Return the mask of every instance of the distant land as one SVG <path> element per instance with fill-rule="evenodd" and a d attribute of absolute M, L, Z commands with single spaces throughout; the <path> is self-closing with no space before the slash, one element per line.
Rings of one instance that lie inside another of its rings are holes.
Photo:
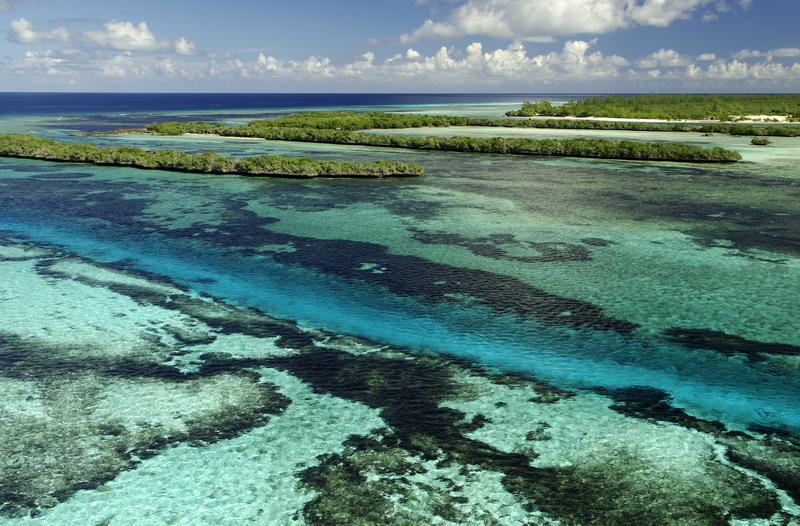
<path fill-rule="evenodd" d="M 431 126 L 501 126 L 506 122 L 514 122 L 506 119 L 487 119 L 417 114 L 400 114 L 376 112 L 361 113 L 347 112 L 312 112 L 290 115 L 268 120 L 255 120 L 241 126 L 232 126 L 202 122 L 172 122 L 154 123 L 141 130 L 122 129 L 112 133 L 128 134 L 134 132 L 168 135 L 202 134 L 244 138 L 337 144 L 480 153 L 659 161 L 700 162 L 734 162 L 742 159 L 739 153 L 719 148 L 703 148 L 694 145 L 578 138 L 574 139 L 540 139 L 509 137 L 480 138 L 459 136 L 445 137 L 411 137 L 394 134 L 374 134 L 360 133 L 354 130 L 415 128 Z"/>
<path fill-rule="evenodd" d="M 534 103 L 525 102 L 520 110 L 506 112 L 507 116 L 597 117 L 635 119 L 678 120 L 690 120 L 786 122 L 800 121 L 800 94 L 648 94 L 644 95 L 625 95 L 591 96 L 578 101 L 571 100 L 561 105 L 554 105 L 547 101 Z"/>

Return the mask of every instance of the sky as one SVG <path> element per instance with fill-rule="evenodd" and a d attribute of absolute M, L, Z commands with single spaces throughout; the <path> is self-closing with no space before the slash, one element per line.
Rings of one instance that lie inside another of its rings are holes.
<path fill-rule="evenodd" d="M 224 2 L 200 0 L 0 0 L 0 91 L 225 92 L 430 92 L 621 93 L 646 92 L 800 92 L 800 0 L 228 0 Z"/>

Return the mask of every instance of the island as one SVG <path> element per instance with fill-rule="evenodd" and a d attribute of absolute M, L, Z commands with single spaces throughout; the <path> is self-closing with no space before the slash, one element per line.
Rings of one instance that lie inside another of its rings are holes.
<path fill-rule="evenodd" d="M 506 112 L 507 117 L 539 117 L 535 119 L 524 119 L 530 126 L 537 127 L 592 129 L 613 129 L 617 130 L 722 133 L 734 135 L 775 136 L 793 137 L 800 136 L 800 126 L 789 124 L 800 121 L 800 94 L 750 95 L 736 94 L 716 95 L 652 95 L 588 97 L 578 101 L 571 100 L 561 105 L 555 105 L 547 101 L 523 103 L 520 109 Z"/>
<path fill-rule="evenodd" d="M 196 173 L 302 178 L 321 177 L 384 177 L 419 176 L 423 174 L 423 168 L 417 164 L 383 160 L 365 163 L 297 158 L 269 155 L 239 158 L 227 157 L 211 152 L 192 154 L 171 150 L 149 150 L 126 146 L 122 147 L 102 146 L 86 143 L 72 143 L 37 137 L 25 134 L 0 134 L 0 156 L 53 161 L 72 162 Z"/>
<path fill-rule="evenodd" d="M 381 130 L 408 128 L 454 126 L 502 126 L 510 120 L 412 114 L 333 112 L 312 112 L 289 115 L 267 120 L 255 120 L 240 126 L 234 126 L 201 122 L 171 122 L 153 123 L 142 129 L 100 133 L 142 133 L 168 135 L 197 134 L 273 140 L 414 149 L 422 150 L 541 156 L 554 156 L 651 161 L 704 162 L 734 162 L 742 159 L 740 153 L 720 148 L 704 148 L 694 145 L 580 138 L 570 139 L 540 139 L 509 137 L 482 138 L 461 136 L 441 137 L 432 136 L 420 137 L 386 133 L 366 133 L 358 130 L 376 129 Z"/>

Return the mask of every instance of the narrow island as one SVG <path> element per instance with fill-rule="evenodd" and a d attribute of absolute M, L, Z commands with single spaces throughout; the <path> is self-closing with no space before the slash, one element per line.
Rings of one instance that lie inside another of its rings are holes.
<path fill-rule="evenodd" d="M 598 129 L 716 133 L 736 135 L 800 137 L 800 125 L 779 125 L 775 123 L 791 123 L 800 121 L 800 94 L 750 95 L 742 94 L 716 95 L 652 95 L 588 97 L 578 101 L 571 100 L 562 105 L 554 105 L 547 101 L 534 103 L 525 101 L 520 109 L 506 112 L 507 117 L 540 117 L 536 119 L 523 119 L 533 127 L 579 129 Z M 650 122 L 598 120 L 596 119 L 636 119 L 648 121 L 682 121 L 678 122 Z M 713 121 L 709 122 L 688 122 L 684 121 Z"/>
<path fill-rule="evenodd" d="M 479 119 L 464 117 L 408 114 L 335 112 L 313 112 L 285 116 L 269 120 L 254 120 L 245 125 L 235 126 L 202 122 L 167 122 L 150 124 L 144 129 L 100 133 L 144 133 L 164 135 L 198 134 L 273 140 L 416 149 L 422 150 L 541 156 L 555 156 L 631 160 L 689 162 L 735 162 L 741 160 L 740 153 L 720 148 L 704 148 L 694 145 L 578 138 L 574 139 L 542 139 L 503 137 L 482 138 L 461 136 L 445 137 L 412 137 L 395 134 L 364 133 L 355 130 L 378 129 L 391 129 L 448 126 L 502 126 L 506 119 Z"/>
<path fill-rule="evenodd" d="M 624 95 L 592 96 L 576 101 L 572 100 L 562 105 L 555 106 L 546 101 L 537 103 L 526 102 L 522 109 L 514 112 L 508 112 L 507 115 L 528 116 L 534 115 L 557 116 L 625 118 L 668 120 L 709 120 L 730 121 L 739 119 L 748 120 L 800 121 L 800 94 L 645 94 L 643 95 Z"/>
<path fill-rule="evenodd" d="M 25 134 L 0 134 L 0 157 L 11 157 L 53 161 L 72 162 L 196 173 L 300 178 L 323 177 L 364 177 L 375 178 L 386 177 L 419 176 L 423 174 L 423 168 L 417 164 L 383 160 L 365 163 L 297 158 L 268 155 L 241 158 L 225 157 L 212 152 L 193 154 L 171 150 L 147 150 L 135 147 L 122 147 L 102 146 L 86 143 L 73 143 L 57 141 Z"/>

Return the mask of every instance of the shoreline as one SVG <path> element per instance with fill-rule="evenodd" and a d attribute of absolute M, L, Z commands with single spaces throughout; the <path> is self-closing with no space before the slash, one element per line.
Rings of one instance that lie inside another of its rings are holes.
<path fill-rule="evenodd" d="M 542 120 L 564 120 L 587 121 L 631 122 L 636 123 L 663 123 L 672 124 L 707 123 L 730 124 L 791 124 L 787 116 L 751 115 L 746 116 L 755 118 L 751 119 L 744 119 L 732 121 L 724 121 L 716 119 L 675 119 L 671 120 L 659 119 L 632 118 L 590 116 L 586 117 L 570 116 L 548 116 L 544 115 L 522 116 L 511 115 L 506 118 L 515 119 Z M 767 119 L 776 119 L 774 122 Z"/>

